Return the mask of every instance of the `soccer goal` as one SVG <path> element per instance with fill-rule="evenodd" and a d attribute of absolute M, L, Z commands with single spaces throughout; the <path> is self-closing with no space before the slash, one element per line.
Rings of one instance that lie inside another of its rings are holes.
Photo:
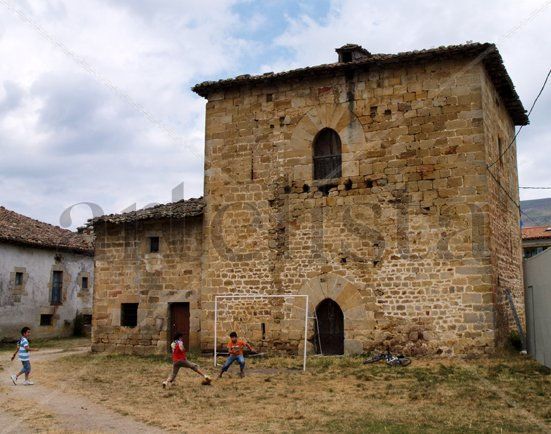
<path fill-rule="evenodd" d="M 214 305 L 214 357 L 213 361 L 215 368 L 217 365 L 217 360 L 218 332 L 219 310 L 221 305 L 226 302 L 233 300 L 243 301 L 246 300 L 267 300 L 276 298 L 285 299 L 293 298 L 304 299 L 304 339 L 303 362 L 303 371 L 306 371 L 307 347 L 308 322 L 309 318 L 309 296 L 305 295 L 277 294 L 279 295 L 245 294 L 224 294 L 220 295 L 216 295 Z"/>

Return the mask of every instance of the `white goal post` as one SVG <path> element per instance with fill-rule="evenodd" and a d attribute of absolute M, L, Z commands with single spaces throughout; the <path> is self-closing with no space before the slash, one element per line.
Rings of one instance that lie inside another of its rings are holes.
<path fill-rule="evenodd" d="M 300 294 L 283 294 L 275 295 L 253 294 L 223 294 L 221 295 L 216 295 L 214 305 L 214 361 L 213 361 L 215 368 L 217 365 L 217 351 L 218 337 L 217 333 L 218 311 L 219 302 L 226 300 L 258 299 L 281 298 L 304 298 L 305 302 L 304 338 L 303 365 L 303 371 L 306 371 L 307 347 L 308 322 L 309 318 L 309 296 Z"/>

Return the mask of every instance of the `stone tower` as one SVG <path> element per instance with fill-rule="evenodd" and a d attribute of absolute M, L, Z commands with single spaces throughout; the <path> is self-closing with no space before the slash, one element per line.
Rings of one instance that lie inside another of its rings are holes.
<path fill-rule="evenodd" d="M 337 63 L 288 71 L 202 83 L 192 89 L 206 99 L 205 188 L 201 298 L 201 347 L 213 348 L 213 296 L 225 293 L 254 294 L 308 294 L 317 321 L 310 320 L 309 338 L 314 348 L 327 353 L 358 353 L 386 344 L 414 353 L 445 353 L 487 352 L 504 342 L 513 324 L 503 290 L 510 289 L 522 314 L 523 300 L 516 152 L 515 145 L 505 151 L 513 138 L 515 126 L 529 122 L 494 44 L 469 44 L 389 55 L 373 53 L 350 43 L 338 49 Z M 293 349 L 300 346 L 299 302 L 273 303 L 266 307 L 261 304 L 233 304 L 227 308 L 227 328 L 240 321 L 252 338 L 277 347 Z"/>

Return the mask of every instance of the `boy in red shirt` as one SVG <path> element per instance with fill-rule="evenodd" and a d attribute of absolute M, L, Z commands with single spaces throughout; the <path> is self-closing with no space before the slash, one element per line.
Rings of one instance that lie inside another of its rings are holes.
<path fill-rule="evenodd" d="M 175 333 L 174 340 L 171 345 L 172 351 L 172 355 L 173 367 L 171 375 L 162 384 L 164 388 L 169 388 L 173 383 L 181 367 L 188 368 L 196 372 L 204 378 L 203 384 L 211 384 L 211 378 L 200 370 L 198 365 L 187 360 L 187 351 L 184 346 L 183 341 L 183 333 Z"/>
<path fill-rule="evenodd" d="M 229 336 L 230 336 L 230 340 L 227 345 L 229 353 L 229 357 L 223 365 L 219 374 L 220 379 L 225 371 L 226 372 L 233 363 L 237 360 L 240 366 L 240 377 L 243 378 L 244 376 L 245 360 L 243 354 L 243 348 L 247 347 L 250 351 L 255 352 L 251 345 L 243 340 L 238 338 L 237 332 L 231 332 Z"/>

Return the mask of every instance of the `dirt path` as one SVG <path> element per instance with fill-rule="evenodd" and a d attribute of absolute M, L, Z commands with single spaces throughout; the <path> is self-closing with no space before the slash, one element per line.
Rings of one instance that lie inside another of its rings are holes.
<path fill-rule="evenodd" d="M 129 433 L 160 433 L 164 431 L 135 420 L 131 417 L 119 414 L 98 404 L 93 403 L 87 399 L 77 394 L 59 390 L 41 385 L 39 378 L 34 386 L 13 385 L 5 369 L 0 382 L 0 433 L 16 433 L 54 430 L 60 432 Z M 89 350 L 86 346 L 68 351 L 56 349 L 46 350 L 33 354 L 33 361 L 51 360 L 73 354 L 81 354 Z"/>

